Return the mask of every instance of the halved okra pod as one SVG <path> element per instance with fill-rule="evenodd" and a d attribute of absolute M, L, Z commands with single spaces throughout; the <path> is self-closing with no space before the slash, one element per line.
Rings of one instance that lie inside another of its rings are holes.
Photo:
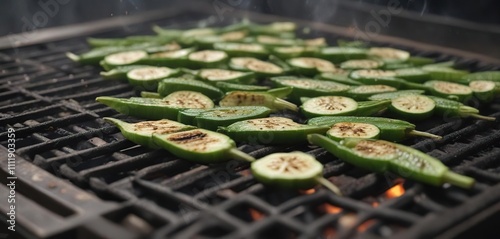
<path fill-rule="evenodd" d="M 321 147 L 341 159 L 356 166 L 379 173 L 389 172 L 388 171 L 398 174 L 403 177 L 426 183 L 435 186 L 440 186 L 447 183 L 467 189 L 471 188 L 476 181 L 472 178 L 455 173 L 449 169 L 437 159 L 410 147 L 382 140 L 359 139 L 351 138 L 345 139 L 340 142 L 335 141 L 319 134 L 311 134 L 308 137 L 310 143 Z"/>
<path fill-rule="evenodd" d="M 428 133 L 415 130 L 416 126 L 409 122 L 401 120 L 379 117 L 368 117 L 346 116 L 324 116 L 313 118 L 308 120 L 307 124 L 310 125 L 329 126 L 331 127 L 336 124 L 341 123 L 361 123 L 373 125 L 377 127 L 380 130 L 378 138 L 390 141 L 396 142 L 401 141 L 408 138 L 408 137 L 417 136 L 427 137 L 435 139 L 440 139 L 440 136 Z M 350 130 L 349 126 L 346 130 Z"/>
<path fill-rule="evenodd" d="M 265 106 L 269 108 L 274 111 L 284 110 L 286 109 L 294 111 L 298 111 L 298 107 L 294 104 L 285 100 L 279 98 L 268 92 L 261 92 L 239 91 L 233 91 L 228 93 L 220 100 L 219 105 L 228 107 L 231 106 Z"/>
<path fill-rule="evenodd" d="M 357 102 L 351 98 L 340 96 L 323 96 L 319 97 L 309 98 L 304 98 L 304 103 L 300 106 L 301 111 L 307 118 L 311 118 L 321 116 L 345 115 L 358 116 L 368 116 L 373 115 L 386 109 L 389 105 L 391 101 L 390 100 L 374 101 L 365 101 Z"/>
<path fill-rule="evenodd" d="M 227 135 L 238 142 L 256 143 L 265 144 L 291 144 L 302 143 L 306 141 L 306 135 L 313 133 L 325 133 L 329 127 L 325 126 L 316 126 L 300 124 L 295 122 L 290 119 L 281 117 L 270 117 L 266 118 L 263 118 L 247 120 L 234 123 L 226 127 L 219 127 L 218 131 Z"/>
<path fill-rule="evenodd" d="M 209 97 L 213 100 L 217 100 L 223 97 L 224 93 L 216 87 L 203 81 L 185 78 L 179 77 L 181 78 L 166 78 L 159 82 L 158 89 L 158 93 L 163 96 L 165 96 L 178 91 L 191 91 L 198 92 Z"/>
<path fill-rule="evenodd" d="M 178 121 L 182 123 L 194 125 L 204 129 L 215 130 L 220 126 L 227 126 L 233 123 L 244 120 L 258 118 L 267 117 L 272 112 L 269 108 L 262 106 L 239 106 L 235 107 L 218 107 L 210 109 L 186 109 L 180 111 L 178 117 Z"/>

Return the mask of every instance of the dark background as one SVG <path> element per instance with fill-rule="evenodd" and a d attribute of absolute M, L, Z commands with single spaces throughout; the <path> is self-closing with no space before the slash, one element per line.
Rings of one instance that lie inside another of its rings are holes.
<path fill-rule="evenodd" d="M 23 32 L 30 22 L 39 29 L 101 19 L 112 18 L 118 16 L 131 15 L 154 9 L 165 8 L 174 8 L 179 4 L 188 4 L 193 8 L 197 7 L 197 2 L 208 2 L 212 4 L 216 1 L 228 4 L 233 3 L 235 8 L 300 18 L 304 17 L 309 18 L 312 14 L 326 15 L 334 13 L 335 9 L 330 7 L 341 0 L 290 0 L 286 1 L 268 0 L 195 0 L 188 1 L 174 0 L 163 1 L 159 0 L 127 0 L 115 1 L 93 0 L 45 0 L 17 1 L 2 1 L 0 9 L 0 35 Z M 440 0 L 436 1 L 430 0 L 421 1 L 413 0 L 398 0 L 406 10 L 415 12 L 424 17 L 432 15 L 437 15 L 486 24 L 500 24 L 500 2 L 492 0 L 471 1 L 467 0 Z M 35 19 L 38 11 L 43 10 L 42 5 L 47 6 L 54 10 L 52 15 L 44 22 L 43 18 L 39 19 L 38 25 Z M 355 0 L 350 2 L 360 4 L 369 3 L 387 6 L 388 0 Z M 51 4 L 58 1 L 58 9 L 54 9 Z"/>

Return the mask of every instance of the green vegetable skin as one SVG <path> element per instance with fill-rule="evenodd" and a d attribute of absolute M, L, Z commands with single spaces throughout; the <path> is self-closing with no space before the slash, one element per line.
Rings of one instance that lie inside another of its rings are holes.
<path fill-rule="evenodd" d="M 302 78 L 285 76 L 283 77 L 274 77 L 270 79 L 278 86 L 283 87 L 292 87 L 292 92 L 289 97 L 291 101 L 295 102 L 299 102 L 301 97 L 307 97 L 328 96 L 335 95 L 340 96 L 345 95 L 350 88 L 350 86 L 343 84 L 328 81 L 320 80 L 316 80 L 308 78 Z"/>
<path fill-rule="evenodd" d="M 448 117 L 451 116 L 456 116 L 464 118 L 469 117 L 484 120 L 494 121 L 497 118 L 480 115 L 478 109 L 468 106 L 456 101 L 433 96 L 427 96 L 436 102 L 436 106 L 434 112 L 434 113 L 439 115 Z"/>
<path fill-rule="evenodd" d="M 202 81 L 192 79 L 182 78 L 168 78 L 159 82 L 158 88 L 158 92 L 161 96 L 165 96 L 177 91 L 192 91 L 199 92 L 209 97 L 214 100 L 220 99 L 224 94 L 220 89 Z"/>
<path fill-rule="evenodd" d="M 468 189 L 472 187 L 475 181 L 472 178 L 454 173 L 438 160 L 424 153 L 409 147 L 381 140 L 355 139 L 352 138 L 337 142 L 319 134 L 312 134 L 308 136 L 309 142 L 325 149 L 337 157 L 356 166 L 379 173 L 390 171 L 404 177 L 436 186 L 440 186 L 445 183 L 449 183 L 456 186 Z"/>
<path fill-rule="evenodd" d="M 234 83 L 222 82 L 218 82 L 217 81 L 216 86 L 224 92 L 237 91 L 265 91 L 270 89 L 271 88 L 266 86 L 250 85 L 238 84 Z"/>
<path fill-rule="evenodd" d="M 345 116 L 325 116 L 313 118 L 308 120 L 307 125 L 324 126 L 331 126 L 337 123 L 345 122 L 360 123 L 366 123 L 374 125 L 380 129 L 380 139 L 388 140 L 394 142 L 398 142 L 408 138 L 412 136 L 419 136 L 428 137 L 436 139 L 440 139 L 440 136 L 428 133 L 415 130 L 415 125 L 409 122 L 401 120 L 387 118 L 377 117 L 367 117 Z"/>
<path fill-rule="evenodd" d="M 182 123 L 190 124 L 198 126 L 198 127 L 210 130 L 216 130 L 220 126 L 227 126 L 233 123 L 244 120 L 258 118 L 267 117 L 272 112 L 269 108 L 261 106 L 241 106 L 237 107 L 219 107 L 211 109 L 188 109 L 180 111 L 178 117 L 178 121 Z"/>
<path fill-rule="evenodd" d="M 213 108 L 214 104 L 210 99 L 197 92 L 182 91 L 174 93 L 176 97 L 169 97 L 170 95 L 162 99 L 131 97 L 130 99 L 110 97 L 97 97 L 96 100 L 110 107 L 123 114 L 136 117 L 155 120 L 158 119 L 169 119 L 173 120 L 177 119 L 177 114 L 180 109 L 189 108 Z"/>
<path fill-rule="evenodd" d="M 265 106 L 269 108 L 274 111 L 284 110 L 286 109 L 294 111 L 298 111 L 298 107 L 294 104 L 279 98 L 267 92 L 257 92 L 237 91 L 233 91 L 226 94 L 225 96 L 219 103 L 220 106 L 228 107 L 231 106 Z"/>
<path fill-rule="evenodd" d="M 264 118 L 247 120 L 234 123 L 226 127 L 219 127 L 218 131 L 227 135 L 237 142 L 241 142 L 265 144 L 294 144 L 306 142 L 306 135 L 313 133 L 319 133 L 323 134 L 330 128 L 326 126 L 319 126 L 305 125 L 296 123 L 290 119 L 281 117 L 270 117 L 268 118 Z"/>
<path fill-rule="evenodd" d="M 154 134 L 159 134 L 161 135 L 193 129 L 196 127 L 186 125 L 173 121 L 164 119 L 156 121 L 146 121 L 135 123 L 128 123 L 114 118 L 106 117 L 104 119 L 109 122 L 117 126 L 121 131 L 124 137 L 133 142 L 150 148 L 160 148 L 155 144 L 153 143 L 152 136 Z"/>
<path fill-rule="evenodd" d="M 127 80 L 127 73 L 132 70 L 135 69 L 141 68 L 148 67 L 148 65 L 128 65 L 130 66 L 125 66 L 117 67 L 109 71 L 104 71 L 99 74 L 105 79 L 116 80 Z"/>
<path fill-rule="evenodd" d="M 222 134 L 207 130 L 201 129 L 195 129 L 191 130 L 168 134 L 153 134 L 153 142 L 160 147 L 179 157 L 196 163 L 207 164 L 219 163 L 224 162 L 232 158 L 249 161 L 253 161 L 254 158 L 236 149 L 234 141 L 230 138 Z"/>

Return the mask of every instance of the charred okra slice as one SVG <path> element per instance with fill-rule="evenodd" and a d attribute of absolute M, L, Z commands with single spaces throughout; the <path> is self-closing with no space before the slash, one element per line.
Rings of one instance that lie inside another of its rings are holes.
<path fill-rule="evenodd" d="M 163 96 L 165 96 L 177 91 L 192 91 L 199 92 L 209 97 L 214 100 L 220 99 L 224 94 L 221 90 L 216 87 L 202 81 L 192 79 L 182 78 L 168 78 L 159 82 L 158 89 L 158 93 Z"/>
<path fill-rule="evenodd" d="M 472 97 L 473 92 L 472 89 L 467 86 L 455 83 L 443 81 L 428 81 L 423 84 L 431 87 L 431 93 L 436 96 L 459 101 L 463 102 Z"/>
<path fill-rule="evenodd" d="M 396 62 L 404 62 L 408 60 L 410 56 L 409 52 L 398 49 L 391 48 L 385 47 L 373 47 L 369 49 L 368 53 L 369 57 L 389 63 Z"/>
<path fill-rule="evenodd" d="M 393 87 L 385 85 L 363 85 L 361 86 L 356 86 L 351 88 L 347 93 L 348 96 L 356 100 L 366 100 L 371 96 L 377 94 L 397 91 L 397 89 Z"/>
<path fill-rule="evenodd" d="M 294 58 L 287 60 L 288 64 L 299 74 L 305 75 L 312 76 L 318 73 L 329 72 L 335 72 L 336 68 L 331 62 L 322 59 L 310 57 L 301 57 L 297 58 Z"/>
<path fill-rule="evenodd" d="M 198 126 L 198 127 L 210 130 L 216 130 L 220 126 L 227 126 L 233 123 L 244 120 L 258 118 L 267 117 L 272 112 L 269 108 L 262 106 L 239 106 L 235 107 L 219 107 L 211 109 L 187 109 L 179 111 L 178 120 L 179 122 Z"/>
<path fill-rule="evenodd" d="M 232 106 L 265 106 L 269 108 L 274 111 L 283 110 L 287 109 L 294 111 L 298 111 L 298 107 L 292 103 L 279 98 L 267 92 L 255 92 L 237 91 L 233 91 L 226 94 L 223 99 L 219 103 L 219 105 L 227 107 Z"/>
<path fill-rule="evenodd" d="M 215 43 L 214 45 L 214 49 L 225 52 L 231 57 L 253 57 L 262 59 L 266 58 L 269 54 L 269 53 L 265 47 L 259 44 L 247 43 Z"/>
<path fill-rule="evenodd" d="M 173 69 L 166 67 L 157 67 L 149 66 L 147 67 L 137 68 L 130 70 L 127 74 L 127 78 L 130 85 L 135 86 L 141 89 L 151 90 L 152 91 L 156 91 L 158 87 L 158 82 L 162 79 L 169 77 L 173 75 L 178 74 L 178 70 Z"/>
<path fill-rule="evenodd" d="M 197 72 L 197 77 L 203 80 L 210 82 L 226 82 L 237 83 L 248 84 L 253 82 L 255 78 L 255 74 L 252 72 L 243 72 L 221 69 L 202 69 Z"/>
<path fill-rule="evenodd" d="M 357 102 L 351 98 L 340 96 L 323 96 L 319 97 L 311 98 L 305 100 L 301 107 L 301 112 L 308 118 L 323 116 L 338 116 L 343 115 L 362 116 L 366 116 L 373 115 L 379 112 L 385 110 L 389 106 L 390 102 L 389 100 L 383 101 L 367 101 Z"/>
<path fill-rule="evenodd" d="M 455 173 L 450 170 L 437 159 L 410 147 L 381 140 L 358 139 L 352 138 L 344 139 L 340 143 L 318 134 L 313 134 L 308 137 L 310 143 L 320 146 L 339 158 L 349 163 L 362 168 L 376 172 L 381 173 L 390 171 L 404 177 L 432 185 L 437 186 L 441 186 L 446 183 L 449 183 L 456 186 L 467 189 L 471 188 L 475 182 L 472 178 Z"/>
<path fill-rule="evenodd" d="M 237 142 L 255 143 L 264 144 L 288 144 L 305 143 L 307 134 L 315 133 L 319 133 L 323 134 L 327 131 L 329 127 L 323 126 L 315 126 L 299 124 L 290 119 L 281 117 L 270 117 L 266 118 L 263 118 L 247 120 L 234 123 L 226 127 L 219 127 L 218 131 L 227 135 Z"/>
<path fill-rule="evenodd" d="M 320 49 L 318 53 L 317 52 L 316 57 L 320 58 L 325 59 L 334 63 L 338 63 L 354 59 L 365 59 L 367 56 L 367 50 L 365 49 L 349 47 L 326 47 L 321 49 Z"/>
<path fill-rule="evenodd" d="M 409 122 L 401 120 L 387 118 L 377 117 L 368 117 L 346 116 L 326 116 L 322 117 L 318 117 L 314 118 L 308 120 L 307 124 L 309 125 L 332 126 L 338 123 L 346 122 L 353 123 L 365 123 L 373 125 L 377 127 L 380 131 L 379 138 L 382 139 L 395 142 L 401 141 L 410 137 L 419 136 L 423 137 L 427 137 L 435 139 L 440 139 L 441 137 L 437 135 L 432 134 L 425 132 L 415 130 L 415 125 Z"/>
<path fill-rule="evenodd" d="M 199 108 L 203 109 L 208 108 L 213 108 L 214 104 L 208 97 L 198 92 L 186 91 L 179 91 L 173 93 L 162 99 L 147 98 L 131 97 L 130 99 L 110 97 L 97 97 L 96 100 L 110 107 L 123 114 L 146 119 L 169 119 L 174 120 L 177 118 L 177 114 L 180 109 L 189 108 Z"/>
<path fill-rule="evenodd" d="M 321 184 L 336 194 L 341 195 L 340 191 L 334 184 L 322 177 L 323 169 L 323 165 L 310 155 L 302 152 L 291 152 L 287 153 L 274 153 L 252 162 L 251 169 L 253 176 L 261 183 L 282 188 L 293 189 L 307 189 L 319 184 Z"/>
<path fill-rule="evenodd" d="M 493 121 L 497 118 L 480 115 L 478 109 L 468 106 L 456 101 L 433 96 L 427 96 L 435 101 L 436 106 L 435 110 L 435 114 L 447 117 L 454 116 L 465 118 L 470 117 L 478 119 L 485 120 Z"/>
<path fill-rule="evenodd" d="M 350 88 L 348 85 L 327 81 L 310 79 L 308 78 L 286 77 L 274 77 L 271 79 L 277 86 L 284 87 L 292 87 L 292 92 L 290 95 L 291 100 L 295 102 L 299 101 L 301 97 L 313 97 L 329 95 L 345 95 Z"/>
<path fill-rule="evenodd" d="M 162 135 L 193 129 L 196 127 L 186 125 L 173 121 L 165 119 L 160 120 L 156 121 L 144 121 L 136 123 L 128 123 L 115 118 L 105 117 L 104 119 L 109 122 L 112 123 L 118 127 L 125 138 L 137 144 L 145 146 L 151 148 L 158 148 L 158 146 L 153 143 L 152 136 L 154 134 L 158 134 Z"/>
<path fill-rule="evenodd" d="M 275 76 L 283 74 L 285 71 L 283 68 L 277 65 L 270 62 L 266 62 L 255 58 L 247 57 L 238 57 L 230 59 L 229 66 L 232 69 L 237 70 L 254 72 L 258 76 Z"/>
<path fill-rule="evenodd" d="M 225 135 L 212 131 L 201 129 L 194 129 L 191 130 L 168 134 L 153 134 L 153 140 L 156 145 L 168 151 L 172 154 L 183 159 L 194 162 L 204 164 L 211 164 L 224 162 L 232 158 L 248 161 L 253 161 L 254 158 L 242 152 L 235 148 L 235 144 L 233 140 Z"/>
<path fill-rule="evenodd" d="M 434 111 L 436 104 L 434 100 L 426 96 L 422 95 L 404 95 L 399 97 L 392 99 L 389 111 L 395 115 L 399 118 L 409 120 L 422 120 L 431 117 Z"/>

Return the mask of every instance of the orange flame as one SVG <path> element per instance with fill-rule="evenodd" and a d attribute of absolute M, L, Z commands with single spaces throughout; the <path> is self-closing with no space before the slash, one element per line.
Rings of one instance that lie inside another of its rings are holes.
<path fill-rule="evenodd" d="M 322 203 L 322 208 L 326 213 L 331 214 L 337 214 L 341 212 L 342 210 L 342 208 L 338 207 L 328 203 L 324 203 L 323 205 Z"/>
<path fill-rule="evenodd" d="M 403 186 L 402 187 L 402 183 L 399 183 L 389 189 L 385 192 L 385 196 L 388 198 L 393 198 L 398 197 L 404 194 L 405 190 Z"/>
<path fill-rule="evenodd" d="M 371 226 L 375 223 L 375 220 L 371 219 L 369 220 L 368 220 L 364 222 L 360 225 L 357 228 L 357 229 L 359 232 L 363 232 L 365 231 Z"/>
<path fill-rule="evenodd" d="M 251 208 L 248 209 L 251 217 L 254 221 L 257 221 L 263 219 L 265 216 L 265 214 L 255 209 Z"/>

